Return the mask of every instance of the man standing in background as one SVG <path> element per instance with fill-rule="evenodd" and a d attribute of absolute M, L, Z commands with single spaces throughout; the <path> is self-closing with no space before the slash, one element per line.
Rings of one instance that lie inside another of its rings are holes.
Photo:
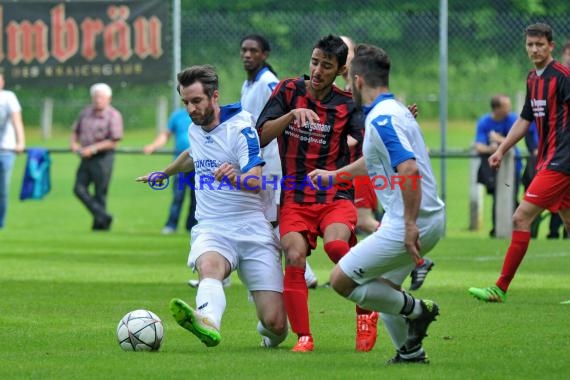
<path fill-rule="evenodd" d="M 489 156 L 495 152 L 507 135 L 517 118 L 516 114 L 512 110 L 511 99 L 506 94 L 497 94 L 492 97 L 490 102 L 491 112 L 484 115 L 477 122 L 475 141 L 475 149 L 481 158 L 481 167 L 478 174 L 478 181 L 486 185 L 487 193 L 492 195 L 493 199 L 492 208 L 492 228 L 488 234 L 492 237 L 496 237 L 495 226 L 496 198 L 495 179 L 496 175 L 494 171 L 488 170 L 487 160 Z M 520 174 L 522 167 L 519 150 L 515 146 L 515 155 L 516 159 L 515 166 L 514 191 L 514 204 L 516 207 L 517 201 L 518 190 L 520 182 Z"/>
<path fill-rule="evenodd" d="M 0 230 L 4 227 L 6 211 L 7 211 L 8 193 L 11 175 L 15 159 L 15 154 L 23 152 L 25 145 L 25 137 L 20 104 L 16 96 L 12 91 L 4 90 L 5 82 L 3 73 L 0 73 Z"/>
<path fill-rule="evenodd" d="M 70 143 L 70 149 L 81 157 L 81 161 L 77 171 L 74 189 L 75 194 L 93 216 L 92 230 L 109 231 L 113 218 L 106 210 L 107 195 L 114 162 L 114 151 L 118 142 L 123 136 L 123 121 L 121 113 L 111 105 L 112 91 L 111 87 L 104 83 L 96 83 L 90 87 L 91 104 L 84 108 L 73 125 Z M 94 187 L 94 196 L 90 193 L 88 188 L 92 183 Z"/>
<path fill-rule="evenodd" d="M 161 148 L 167 143 L 171 136 L 174 136 L 174 157 L 177 157 L 191 146 L 188 136 L 188 128 L 191 123 L 191 120 L 186 109 L 180 108 L 172 113 L 169 119 L 167 130 L 160 132 L 152 143 L 146 145 L 143 149 L 144 154 L 151 154 L 157 149 Z M 168 220 L 162 230 L 162 234 L 169 235 L 176 232 L 186 192 L 189 191 L 190 201 L 189 208 L 185 226 L 186 231 L 190 232 L 193 226 L 197 224 L 195 216 L 196 204 L 196 200 L 193 187 L 186 185 L 188 184 L 179 182 L 179 178 L 177 175 L 173 177 L 173 196 L 169 210 Z M 184 173 L 192 186 L 194 185 L 194 172 Z"/>

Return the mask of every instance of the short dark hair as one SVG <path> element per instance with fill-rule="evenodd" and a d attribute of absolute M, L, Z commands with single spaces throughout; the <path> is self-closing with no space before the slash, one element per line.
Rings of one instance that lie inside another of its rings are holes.
<path fill-rule="evenodd" d="M 349 72 L 350 76 L 358 75 L 362 76 L 368 85 L 372 87 L 389 87 L 389 73 L 391 66 L 391 62 L 387 53 L 382 49 L 376 46 L 368 44 L 358 44 L 354 51 L 354 57 L 350 65 Z"/>
<path fill-rule="evenodd" d="M 503 103 L 503 99 L 508 98 L 508 95 L 500 93 L 493 96 L 492 97 L 490 103 L 491 109 L 494 110 L 501 107 Z"/>
<path fill-rule="evenodd" d="M 185 69 L 177 74 L 178 85 L 177 86 L 178 93 L 180 94 L 180 86 L 186 87 L 191 85 L 196 82 L 202 83 L 204 90 L 204 92 L 210 99 L 213 94 L 219 87 L 219 82 L 218 75 L 214 67 L 210 65 L 197 65 Z"/>
<path fill-rule="evenodd" d="M 244 41 L 249 40 L 253 40 L 257 42 L 261 47 L 262 52 L 270 52 L 271 50 L 270 44 L 266 38 L 258 34 L 249 34 L 242 38 L 240 42 L 240 47 Z"/>
<path fill-rule="evenodd" d="M 336 57 L 338 64 L 339 68 L 346 64 L 346 61 L 348 53 L 348 47 L 340 37 L 331 34 L 318 40 L 312 49 L 318 49 L 323 51 L 327 57 Z"/>
<path fill-rule="evenodd" d="M 536 23 L 531 25 L 530 25 L 525 29 L 524 34 L 525 37 L 529 36 L 536 37 L 546 37 L 548 42 L 553 42 L 553 33 L 552 29 L 549 24 L 543 23 Z"/>
<path fill-rule="evenodd" d="M 267 52 L 267 53 L 271 52 L 271 47 L 269 41 L 264 37 L 258 34 L 252 33 L 254 34 L 249 34 L 242 38 L 240 42 L 240 46 L 242 45 L 244 41 L 248 40 L 252 40 L 257 42 L 260 46 L 262 52 Z M 273 74 L 277 76 L 278 75 L 271 65 L 266 61 L 265 60 L 264 65 L 264 66 L 268 68 Z"/>

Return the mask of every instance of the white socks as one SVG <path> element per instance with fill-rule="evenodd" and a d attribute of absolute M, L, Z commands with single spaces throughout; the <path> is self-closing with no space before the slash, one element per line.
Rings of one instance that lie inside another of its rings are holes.
<path fill-rule="evenodd" d="M 381 281 L 372 281 L 356 287 L 353 291 L 347 298 L 353 301 L 363 308 L 377 311 L 394 315 L 399 315 L 404 305 L 404 298 L 402 292 L 395 289 Z"/>
<path fill-rule="evenodd" d="M 222 284 L 222 281 L 211 278 L 205 278 L 200 280 L 196 296 L 196 307 L 198 312 L 204 316 L 208 317 L 216 326 L 219 330 L 221 326 L 221 319 L 226 307 L 226 299 Z"/>
<path fill-rule="evenodd" d="M 390 336 L 392 341 L 395 348 L 398 349 L 404 345 L 406 341 L 408 334 L 408 327 L 405 318 L 401 315 L 393 315 L 384 313 L 380 313 L 381 318 Z"/>

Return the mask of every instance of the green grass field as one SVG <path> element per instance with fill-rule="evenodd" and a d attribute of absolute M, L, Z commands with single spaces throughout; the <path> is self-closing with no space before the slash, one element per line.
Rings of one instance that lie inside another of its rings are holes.
<path fill-rule="evenodd" d="M 483 304 L 469 297 L 467 287 L 490 285 L 496 279 L 508 241 L 487 238 L 488 224 L 479 232 L 467 232 L 468 213 L 467 160 L 449 160 L 447 189 L 448 220 L 447 235 L 430 255 L 437 263 L 417 297 L 435 299 L 441 305 L 441 315 L 431 328 L 425 346 L 432 363 L 428 366 L 408 366 L 388 367 L 383 363 L 395 354 L 386 332 L 380 327 L 376 348 L 370 353 L 355 353 L 354 348 L 354 306 L 325 287 L 310 292 L 311 323 L 316 343 L 315 353 L 295 354 L 288 351 L 296 341 L 292 335 L 276 350 L 260 349 L 253 305 L 247 301 L 246 291 L 235 275 L 232 287 L 226 289 L 228 307 L 224 316 L 221 346 L 207 349 L 193 336 L 179 327 L 169 315 L 168 301 L 177 296 L 193 303 L 195 292 L 185 282 L 194 276 L 185 266 L 189 245 L 188 236 L 181 232 L 172 236 L 161 236 L 160 230 L 165 220 L 171 191 L 152 191 L 148 186 L 134 182 L 134 177 L 163 167 L 170 156 L 118 155 L 110 193 L 109 207 L 115 218 L 111 233 L 92 233 L 89 216 L 72 194 L 72 184 L 78 159 L 70 154 L 52 154 L 52 191 L 43 201 L 17 201 L 25 157 L 19 157 L 14 173 L 7 225 L 0 233 L 0 379 L 136 379 L 140 378 L 235 379 L 345 379 L 368 378 L 397 379 L 564 379 L 570 372 L 568 353 L 570 349 L 569 306 L 559 303 L 570 299 L 568 272 L 570 257 L 568 241 L 549 241 L 542 237 L 533 242 L 513 284 L 506 304 Z M 138 308 L 153 310 L 165 323 L 165 340 L 159 353 L 128 353 L 121 350 L 115 339 L 115 329 L 123 314 Z M 449 145 L 456 148 L 468 146 L 472 138 L 472 123 L 450 125 Z M 331 264 L 319 248 L 310 260 L 322 284 L 327 281 Z M 153 138 L 154 131 L 128 131 L 123 146 L 140 146 Z M 66 136 L 59 135 L 49 142 L 40 142 L 37 131 L 29 130 L 29 145 L 65 146 Z M 429 146 L 438 146 L 436 123 L 426 123 L 425 134 Z"/>

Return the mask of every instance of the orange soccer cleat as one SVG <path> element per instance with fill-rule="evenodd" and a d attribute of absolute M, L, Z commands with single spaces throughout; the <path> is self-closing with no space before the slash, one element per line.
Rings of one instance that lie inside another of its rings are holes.
<path fill-rule="evenodd" d="M 374 311 L 369 314 L 358 314 L 357 317 L 356 340 L 356 351 L 363 352 L 367 352 L 373 349 L 377 338 L 377 325 L 379 313 Z"/>
<path fill-rule="evenodd" d="M 297 344 L 293 347 L 291 351 L 294 352 L 312 352 L 314 349 L 314 344 L 313 339 L 311 335 L 304 335 L 299 337 Z"/>

